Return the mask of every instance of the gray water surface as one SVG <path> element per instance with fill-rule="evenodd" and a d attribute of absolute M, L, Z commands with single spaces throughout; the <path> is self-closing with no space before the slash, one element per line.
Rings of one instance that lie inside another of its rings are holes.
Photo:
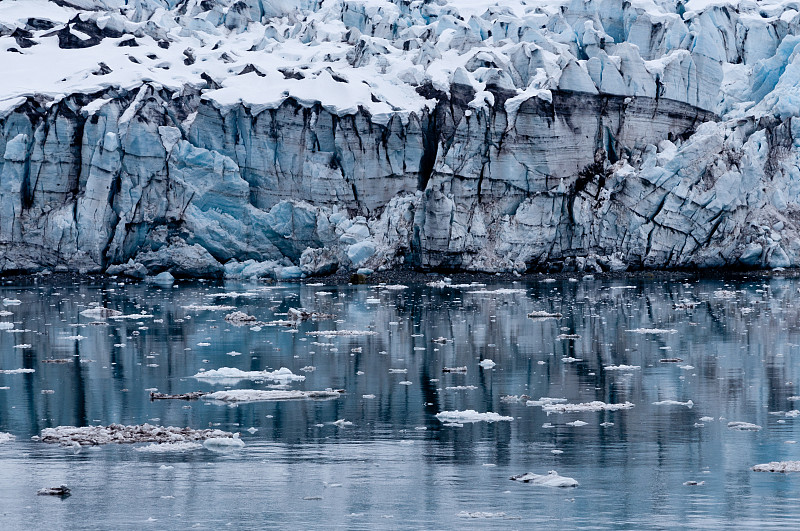
<path fill-rule="evenodd" d="M 31 368 L 32 374 L 0 374 L 0 430 L 17 437 L 0 445 L 0 526 L 4 529 L 83 529 L 274 528 L 417 529 L 648 528 L 786 528 L 800 518 L 800 474 L 752 473 L 753 464 L 800 459 L 800 418 L 792 415 L 800 381 L 799 281 L 765 277 L 718 280 L 546 280 L 467 287 L 406 287 L 180 283 L 174 288 L 89 280 L 67 285 L 13 281 L 0 285 L 0 298 L 22 302 L 0 306 L 7 329 L 0 329 L 0 370 Z M 75 449 L 32 440 L 43 428 L 67 425 L 145 424 L 239 431 L 246 447 L 225 454 L 202 448 L 186 452 L 148 453 L 126 444 Z M 275 382 L 241 380 L 212 383 L 191 376 L 223 366 L 249 371 L 285 368 L 307 379 L 288 385 L 293 390 L 343 389 L 339 399 L 224 404 L 213 401 L 150 401 L 150 389 L 166 393 L 270 388 Z M 223 320 L 228 311 L 185 309 L 191 305 L 230 305 L 265 322 L 283 318 L 291 306 L 333 314 L 334 318 L 287 326 L 236 327 Z M 570 402 L 634 403 L 629 410 L 554 414 L 507 396 L 566 398 Z M 513 417 L 511 421 L 446 426 L 434 416 L 441 411 L 471 410 Z M 511 475 L 552 471 L 579 481 L 578 488 L 551 488 L 510 481 Z M 97 324 L 79 313 L 96 304 L 145 317 Z M 65 499 L 35 495 L 38 489 L 64 483 L 73 493 Z M 355 330 L 377 334 L 329 338 L 307 334 L 321 330 Z M 526 315 L 535 309 L 562 313 L 559 319 L 533 320 Z M 726 426 L 733 420 L 761 425 L 759 431 L 735 431 Z M 603 367 L 625 364 L 639 368 L 614 372 Z M 681 300 L 699 303 L 693 309 L 674 308 Z M 466 373 L 443 373 L 443 367 L 467 367 Z M 41 363 L 49 358 L 71 358 L 73 363 Z M 485 358 L 497 363 L 491 370 L 478 365 Z"/>

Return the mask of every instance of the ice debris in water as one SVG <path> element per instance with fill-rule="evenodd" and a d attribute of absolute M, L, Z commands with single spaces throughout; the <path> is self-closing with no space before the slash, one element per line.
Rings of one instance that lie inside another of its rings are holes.
<path fill-rule="evenodd" d="M 344 419 L 340 419 L 336 421 L 332 424 L 340 428 L 346 427 L 353 426 L 353 423 Z"/>
<path fill-rule="evenodd" d="M 478 364 L 484 369 L 490 369 L 496 366 L 496 364 L 493 360 L 489 359 L 484 359 Z"/>
<path fill-rule="evenodd" d="M 14 369 L 0 370 L 0 374 L 17 374 L 34 373 L 36 369 L 21 368 L 19 369 Z"/>
<path fill-rule="evenodd" d="M 135 448 L 135 451 L 147 453 L 157 453 L 180 452 L 190 451 L 202 448 L 201 444 L 194 442 L 184 442 L 164 443 L 154 443 Z"/>
<path fill-rule="evenodd" d="M 562 317 L 562 313 L 553 313 L 545 311 L 533 311 L 529 313 L 528 312 L 527 317 L 533 319 L 557 319 Z"/>
<path fill-rule="evenodd" d="M 727 423 L 728 428 L 743 431 L 757 431 L 762 429 L 762 427 L 758 425 L 746 422 L 737 421 Z"/>
<path fill-rule="evenodd" d="M 642 334 L 670 334 L 677 333 L 677 329 L 670 329 L 648 328 L 638 328 L 636 329 L 625 330 L 626 332 Z"/>
<path fill-rule="evenodd" d="M 219 369 L 199 372 L 192 378 L 213 380 L 218 379 L 237 379 L 260 380 L 268 380 L 285 382 L 294 381 L 304 381 L 306 376 L 296 375 L 289 369 L 284 367 L 274 371 L 243 371 L 237 368 L 223 367 Z"/>
<path fill-rule="evenodd" d="M 591 401 L 593 402 L 572 404 L 566 403 L 551 403 L 542 405 L 543 412 L 552 413 L 592 412 L 601 411 L 614 411 L 634 408 L 634 404 L 629 402 L 609 404 L 601 401 Z"/>
<path fill-rule="evenodd" d="M 321 331 L 312 331 L 306 332 L 307 335 L 316 336 L 330 337 L 339 336 L 370 336 L 377 335 L 377 332 L 373 331 L 347 330 L 325 330 Z"/>
<path fill-rule="evenodd" d="M 473 512 L 461 511 L 455 515 L 459 518 L 481 519 L 498 518 L 506 518 L 506 513 L 502 512 Z"/>
<path fill-rule="evenodd" d="M 653 405 L 670 405 L 685 406 L 690 409 L 692 408 L 694 404 L 692 400 L 690 400 L 683 402 L 678 401 L 674 400 L 663 400 L 661 401 L 653 402 Z"/>
<path fill-rule="evenodd" d="M 15 440 L 16 437 L 10 433 L 0 432 L 0 444 L 8 442 Z"/>
<path fill-rule="evenodd" d="M 783 461 L 779 462 L 772 462 L 764 464 L 759 464 L 752 467 L 752 470 L 758 472 L 777 472 L 781 473 L 792 472 L 800 472 L 800 461 Z"/>
<path fill-rule="evenodd" d="M 238 389 L 234 390 L 217 391 L 206 395 L 202 398 L 228 402 L 249 402 L 290 400 L 307 399 L 334 399 L 339 397 L 341 393 L 335 390 L 315 391 L 283 390 L 265 390 Z"/>
<path fill-rule="evenodd" d="M 588 424 L 587 422 L 580 420 L 576 420 L 571 422 L 566 423 L 566 425 L 574 427 L 580 427 Z"/>
<path fill-rule="evenodd" d="M 542 397 L 537 400 L 529 400 L 526 402 L 526 406 L 543 406 L 549 404 L 555 404 L 566 403 L 568 399 L 562 398 Z"/>
<path fill-rule="evenodd" d="M 234 451 L 240 449 L 246 445 L 239 437 L 239 433 L 231 435 L 233 437 L 210 437 L 204 440 L 203 446 L 207 449 L 218 452 Z"/>
<path fill-rule="evenodd" d="M 474 410 L 465 410 L 463 411 L 444 411 L 436 414 L 437 419 L 444 423 L 472 423 L 485 421 L 486 422 L 512 421 L 514 417 L 502 416 L 500 414 L 493 412 L 480 413 Z"/>
<path fill-rule="evenodd" d="M 641 368 L 640 366 L 632 365 L 611 365 L 603 367 L 605 371 L 630 371 L 637 370 Z"/>
<path fill-rule="evenodd" d="M 224 319 L 235 326 L 241 326 L 250 325 L 254 324 L 257 320 L 257 318 L 240 311 L 235 311 L 231 313 L 226 315 Z"/>
<path fill-rule="evenodd" d="M 2 302 L 3 302 L 3 304 L 7 306 L 16 305 L 21 305 L 22 301 L 18 299 L 16 299 L 4 298 Z"/>
<path fill-rule="evenodd" d="M 46 487 L 38 490 L 37 495 L 59 496 L 63 498 L 70 497 L 71 493 L 70 489 L 65 485 L 61 485 L 57 487 Z"/>
<path fill-rule="evenodd" d="M 560 487 L 564 488 L 571 487 L 576 487 L 580 484 L 575 479 L 559 475 L 556 471 L 550 471 L 545 475 L 540 475 L 532 473 L 528 473 L 510 477 L 510 479 L 516 481 L 551 487 Z"/>
<path fill-rule="evenodd" d="M 236 310 L 236 306 L 224 305 L 193 305 L 185 305 L 181 307 L 188 311 L 229 311 Z"/>
<path fill-rule="evenodd" d="M 52 443 L 58 443 L 68 446 L 78 444 L 83 446 L 116 443 L 128 443 L 155 442 L 159 443 L 197 441 L 212 437 L 219 438 L 226 438 L 233 437 L 232 433 L 214 429 L 207 429 L 197 430 L 190 428 L 156 426 L 145 423 L 141 425 L 129 425 L 111 424 L 107 426 L 88 426 L 84 427 L 64 426 L 43 429 L 38 438 L 41 442 Z"/>
<path fill-rule="evenodd" d="M 102 307 L 95 307 L 79 312 L 82 316 L 94 319 L 105 319 L 122 315 L 123 312 L 113 309 Z"/>

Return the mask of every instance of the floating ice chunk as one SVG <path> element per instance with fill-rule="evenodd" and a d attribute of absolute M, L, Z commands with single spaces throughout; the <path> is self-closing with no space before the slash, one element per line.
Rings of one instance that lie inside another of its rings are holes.
<path fill-rule="evenodd" d="M 15 327 L 14 323 L 8 322 L 0 322 L 0 330 L 5 330 L 12 329 Z"/>
<path fill-rule="evenodd" d="M 407 381 L 403 381 L 399 382 L 399 385 L 403 385 L 408 386 L 412 385 L 412 383 L 413 382 L 405 380 Z"/>
<path fill-rule="evenodd" d="M 407 369 L 401 368 L 390 368 L 389 371 L 389 373 L 396 374 L 405 374 L 409 371 Z"/>
<path fill-rule="evenodd" d="M 5 310 L 0 310 L 0 317 L 5 317 L 14 315 L 13 314 L 13 312 Z"/>
<path fill-rule="evenodd" d="M 713 417 L 708 416 L 704 416 L 700 418 L 699 421 L 704 422 L 711 422 L 715 420 Z"/>
<path fill-rule="evenodd" d="M 683 402 L 678 401 L 674 400 L 663 400 L 661 401 L 653 402 L 653 405 L 673 405 L 684 406 L 690 409 L 692 408 L 694 404 L 692 400 L 690 400 Z"/>
<path fill-rule="evenodd" d="M 203 446 L 207 449 L 217 452 L 225 452 L 238 450 L 244 447 L 245 443 L 239 438 L 239 433 L 231 435 L 233 437 L 213 437 L 205 439 Z"/>
<path fill-rule="evenodd" d="M 713 293 L 715 298 L 724 299 L 731 299 L 736 298 L 737 292 L 730 290 L 718 290 Z"/>
<path fill-rule="evenodd" d="M 542 397 L 537 400 L 529 400 L 526 402 L 526 406 L 542 406 L 552 404 L 559 404 L 566 403 L 568 399 L 562 398 Z"/>
<path fill-rule="evenodd" d="M 70 489 L 65 485 L 61 485 L 57 487 L 46 487 L 38 490 L 36 495 L 41 495 L 58 496 L 64 498 L 69 497 L 71 494 Z"/>
<path fill-rule="evenodd" d="M 541 405 L 544 412 L 551 413 L 563 413 L 584 412 L 607 411 L 614 411 L 634 408 L 634 404 L 629 402 L 610 404 L 599 401 L 593 401 L 586 403 L 571 404 L 565 403 L 553 403 Z"/>
<path fill-rule="evenodd" d="M 232 433 L 214 429 L 197 430 L 185 428 L 157 426 L 146 424 L 128 426 L 117 424 L 111 424 L 107 426 L 88 426 L 84 427 L 64 426 L 42 429 L 38 440 L 48 443 L 58 443 L 68 446 L 78 444 L 83 446 L 116 443 L 137 443 L 144 442 L 171 443 L 203 440 L 211 437 L 218 438 L 233 437 Z"/>
<path fill-rule="evenodd" d="M 23 349 L 28 349 L 32 348 L 32 345 L 30 344 L 20 344 L 16 345 L 12 348 Z"/>
<path fill-rule="evenodd" d="M 752 470 L 758 472 L 777 472 L 781 473 L 792 472 L 800 472 L 800 461 L 784 461 L 780 462 L 772 462 L 764 464 L 759 464 L 752 467 Z"/>
<path fill-rule="evenodd" d="M 583 361 L 583 359 L 572 357 L 564 357 L 563 359 L 562 357 L 562 362 L 567 363 L 574 363 Z"/>
<path fill-rule="evenodd" d="M 702 481 L 690 480 L 683 483 L 684 486 L 701 486 L 705 485 L 705 481 Z"/>
<path fill-rule="evenodd" d="M 236 351 L 233 351 L 226 353 L 226 355 L 233 356 L 240 356 L 241 354 L 241 353 Z"/>
<path fill-rule="evenodd" d="M 502 512 L 472 512 L 462 511 L 455 515 L 459 518 L 480 519 L 499 518 L 506 518 L 506 513 Z"/>
<path fill-rule="evenodd" d="M 176 442 L 172 443 L 154 443 L 133 449 L 138 452 L 151 453 L 157 453 L 180 452 L 190 451 L 202 448 L 201 444 L 194 442 Z"/>
<path fill-rule="evenodd" d="M 444 367 L 442 370 L 443 373 L 465 373 L 467 372 L 467 368 L 468 367 L 465 366 L 461 367 Z"/>
<path fill-rule="evenodd" d="M 576 340 L 581 338 L 581 336 L 577 334 L 559 334 L 556 338 L 556 340 Z"/>
<path fill-rule="evenodd" d="M 566 423 L 567 426 L 580 427 L 588 424 L 587 422 L 579 420 L 577 420 L 570 422 Z"/>
<path fill-rule="evenodd" d="M 457 390 L 455 391 L 462 390 L 473 390 L 477 389 L 477 387 L 472 385 L 462 385 L 460 386 L 453 386 L 445 387 L 446 390 Z"/>
<path fill-rule="evenodd" d="M 510 478 L 511 480 L 549 487 L 560 487 L 565 488 L 572 487 L 576 487 L 580 484 L 575 479 L 567 477 L 561 476 L 555 471 L 550 471 L 545 475 L 541 475 L 530 473 L 514 476 Z"/>
<path fill-rule="evenodd" d="M 121 315 L 110 316 L 109 319 L 118 320 L 132 320 L 139 319 L 152 318 L 153 316 L 152 314 L 148 314 L 143 312 L 139 314 L 135 314 Z"/>
<path fill-rule="evenodd" d="M 226 390 L 207 394 L 202 398 L 228 402 L 249 402 L 272 401 L 294 400 L 303 399 L 335 399 L 339 397 L 341 393 L 332 390 L 318 391 L 282 390 L 265 390 L 238 389 L 234 390 Z"/>
<path fill-rule="evenodd" d="M 79 335 L 74 335 L 72 336 L 66 336 L 61 338 L 61 339 L 68 340 L 80 341 L 86 338 L 85 336 Z"/>
<path fill-rule="evenodd" d="M 82 316 L 94 319 L 105 319 L 122 315 L 123 312 L 113 309 L 102 307 L 95 307 L 79 312 Z"/>
<path fill-rule="evenodd" d="M 408 286 L 400 284 L 396 284 L 394 285 L 390 285 L 380 286 L 381 290 L 382 289 L 397 291 L 408 289 Z"/>
<path fill-rule="evenodd" d="M 181 307 L 188 311 L 229 311 L 236 310 L 236 306 L 222 305 L 186 305 Z"/>
<path fill-rule="evenodd" d="M 562 317 L 562 313 L 553 313 L 545 311 L 533 311 L 528 313 L 526 317 L 537 320 L 552 319 L 557 319 Z"/>
<path fill-rule="evenodd" d="M 364 399 L 373 399 L 377 396 L 373 394 L 363 394 L 362 397 Z"/>
<path fill-rule="evenodd" d="M 498 288 L 500 289 L 490 290 L 483 289 L 479 290 L 469 291 L 466 293 L 473 294 L 496 295 L 505 295 L 524 294 L 528 291 L 526 289 L 504 288 Z"/>
<path fill-rule="evenodd" d="M 791 396 L 786 399 L 789 401 L 800 401 L 800 396 Z"/>
<path fill-rule="evenodd" d="M 19 305 L 22 304 L 22 301 L 18 299 L 4 298 L 2 301 L 5 306 Z"/>
<path fill-rule="evenodd" d="M 340 428 L 346 427 L 353 426 L 353 423 L 344 419 L 340 419 L 332 423 L 334 424 L 334 425 Z"/>
<path fill-rule="evenodd" d="M 268 380 L 285 382 L 294 381 L 304 381 L 306 376 L 296 375 L 289 369 L 284 367 L 274 371 L 243 371 L 237 368 L 221 367 L 222 368 L 197 373 L 193 377 L 199 379 L 207 379 L 211 380 L 218 379 L 227 379 Z"/>
<path fill-rule="evenodd" d="M 677 329 L 670 329 L 648 328 L 639 328 L 635 329 L 625 330 L 628 332 L 642 334 L 670 334 L 677 333 Z"/>
<path fill-rule="evenodd" d="M 484 359 L 478 364 L 484 369 L 490 369 L 496 366 L 496 364 L 493 360 L 489 359 Z"/>
<path fill-rule="evenodd" d="M 486 422 L 512 421 L 514 417 L 502 416 L 497 413 L 493 412 L 480 413 L 474 410 L 465 410 L 463 411 L 445 411 L 441 412 L 436 415 L 437 419 L 444 423 L 472 423 L 485 421 Z"/>
<path fill-rule="evenodd" d="M 641 366 L 629 365 L 612 365 L 608 366 L 604 366 L 604 370 L 609 371 L 632 371 L 641 369 Z"/>
<path fill-rule="evenodd" d="M 235 311 L 225 316 L 225 321 L 230 323 L 236 326 L 240 326 L 251 325 L 257 322 L 257 318 L 240 311 Z"/>
<path fill-rule="evenodd" d="M 757 431 L 762 429 L 762 427 L 758 425 L 746 422 L 737 421 L 727 423 L 728 428 L 743 431 Z"/>
<path fill-rule="evenodd" d="M 0 370 L 0 374 L 17 374 L 34 373 L 36 369 L 23 368 L 19 368 L 21 369 L 14 369 Z"/>
<path fill-rule="evenodd" d="M 367 298 L 365 302 L 367 303 L 365 304 L 380 304 L 381 300 L 378 298 Z"/>
<path fill-rule="evenodd" d="M 373 336 L 378 334 L 374 331 L 346 330 L 327 330 L 325 331 L 312 331 L 306 332 L 307 335 L 314 336 L 332 337 L 339 336 Z"/>
<path fill-rule="evenodd" d="M 10 433 L 0 432 L 0 444 L 9 442 L 15 440 L 16 437 Z"/>

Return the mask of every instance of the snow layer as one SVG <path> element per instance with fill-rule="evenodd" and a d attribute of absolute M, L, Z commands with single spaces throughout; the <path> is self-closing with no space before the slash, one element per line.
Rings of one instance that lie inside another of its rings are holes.
<path fill-rule="evenodd" d="M 791 119 L 800 115 L 800 16 L 793 2 L 669 1 L 476 0 L 464 1 L 338 0 L 334 1 L 174 0 L 5 0 L 0 3 L 0 176 L 0 270 L 31 271 L 46 268 L 106 272 L 142 279 L 156 275 L 293 279 L 347 269 L 390 267 L 410 262 L 415 267 L 517 272 L 535 268 L 594 271 L 647 267 L 784 267 L 800 265 L 800 223 L 792 213 L 800 207 L 800 130 Z"/>

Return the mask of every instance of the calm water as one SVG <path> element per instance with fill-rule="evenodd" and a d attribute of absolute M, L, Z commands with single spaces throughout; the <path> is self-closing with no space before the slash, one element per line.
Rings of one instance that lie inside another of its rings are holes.
<path fill-rule="evenodd" d="M 796 524 L 800 512 L 800 474 L 754 473 L 749 468 L 757 463 L 800 459 L 800 417 L 785 416 L 795 405 L 787 398 L 800 393 L 799 281 L 753 277 L 733 281 L 557 280 L 446 289 L 417 285 L 399 291 L 372 286 L 322 286 L 189 283 L 166 289 L 146 285 L 103 283 L 0 285 L 0 298 L 19 299 L 23 304 L 0 307 L 13 313 L 0 319 L 25 332 L 0 331 L 0 369 L 34 368 L 32 374 L 0 374 L 0 431 L 16 435 L 16 440 L 0 444 L 0 525 L 3 529 L 130 528 L 134 529 L 217 528 L 345 528 L 349 529 L 556 528 L 778 528 Z M 221 428 L 240 433 L 247 446 L 237 452 L 144 453 L 123 445 L 76 450 L 29 440 L 45 427 L 114 423 Z M 271 382 L 238 381 L 214 384 L 190 377 L 198 372 L 223 367 L 257 370 L 285 368 L 307 377 L 291 389 L 344 389 L 338 400 L 246 403 L 234 407 L 209 401 L 149 401 L 149 389 L 172 393 L 240 388 L 267 389 Z M 224 322 L 225 311 L 184 309 L 189 305 L 227 304 L 269 322 L 294 306 L 335 314 L 335 319 L 303 323 L 296 329 L 268 325 L 257 331 Z M 554 414 L 501 397 L 522 394 L 579 401 L 634 402 L 635 408 L 626 411 Z M 445 426 L 434 416 L 440 411 L 469 409 L 512 416 L 513 421 Z M 553 470 L 580 482 L 574 489 L 549 488 L 509 481 L 511 475 Z M 146 312 L 154 317 L 96 325 L 79 313 L 95 303 L 129 313 Z M 69 484 L 74 495 L 64 500 L 35 495 L 39 487 Z M 378 335 L 324 338 L 306 332 L 333 329 L 373 331 Z M 747 421 L 764 427 L 752 433 L 727 429 L 728 421 Z M 563 318 L 537 321 L 526 317 L 533 309 L 560 312 Z M 608 371 L 604 365 L 638 365 L 638 371 Z M 701 303 L 694 309 L 673 309 L 683 298 Z M 639 328 L 676 330 L 658 335 L 630 332 Z M 74 358 L 74 364 L 45 364 L 47 358 Z M 694 406 L 653 404 L 662 400 L 692 401 Z M 466 374 L 443 373 L 443 367 L 467 366 Z M 492 518 L 470 518 L 464 513 L 493 512 Z M 496 362 L 494 369 L 480 368 L 483 358 Z M 684 359 L 682 363 L 659 363 L 670 356 Z M 560 334 L 578 334 L 578 339 L 558 339 Z M 430 341 L 440 336 L 453 341 L 444 344 Z M 690 480 L 706 482 L 699 486 L 684 486 Z"/>

